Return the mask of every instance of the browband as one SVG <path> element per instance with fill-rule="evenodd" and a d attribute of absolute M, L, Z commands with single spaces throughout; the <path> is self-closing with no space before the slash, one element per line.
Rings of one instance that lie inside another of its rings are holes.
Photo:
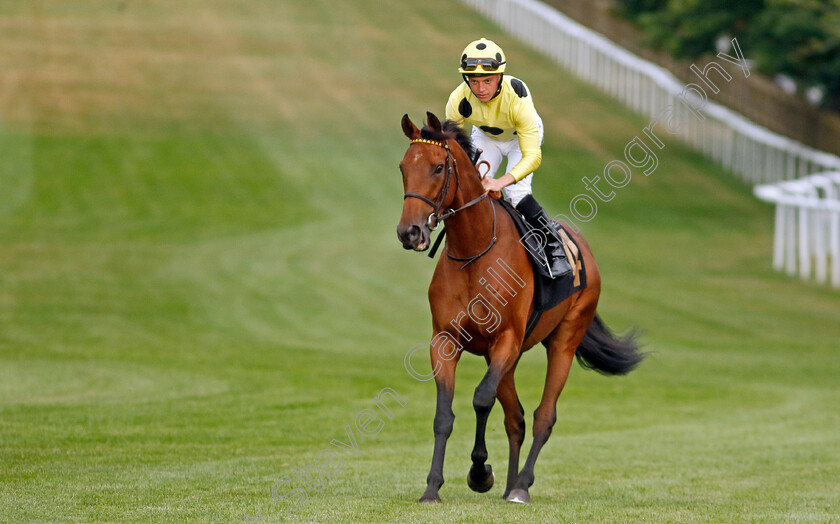
<path fill-rule="evenodd" d="M 434 145 L 448 149 L 448 145 L 444 142 L 437 141 L 426 139 L 415 139 L 410 141 L 410 144 L 418 143 L 422 143 Z"/>

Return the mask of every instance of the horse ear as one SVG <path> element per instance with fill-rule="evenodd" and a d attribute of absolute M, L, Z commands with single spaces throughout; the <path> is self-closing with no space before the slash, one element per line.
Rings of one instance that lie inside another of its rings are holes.
<path fill-rule="evenodd" d="M 402 118 L 401 124 L 404 132 L 407 137 L 412 140 L 417 139 L 420 135 L 420 130 L 412 122 L 406 113 Z"/>
<path fill-rule="evenodd" d="M 427 122 L 430 129 L 437 132 L 442 132 L 442 126 L 437 116 L 430 112 L 427 112 Z"/>

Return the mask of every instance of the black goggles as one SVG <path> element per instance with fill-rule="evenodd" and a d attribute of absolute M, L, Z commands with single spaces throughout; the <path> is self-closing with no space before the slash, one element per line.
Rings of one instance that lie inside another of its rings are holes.
<path fill-rule="evenodd" d="M 501 62 L 493 58 L 467 58 L 462 60 L 461 65 L 461 69 L 465 71 L 475 71 L 481 65 L 484 71 L 496 71 L 505 62 Z"/>

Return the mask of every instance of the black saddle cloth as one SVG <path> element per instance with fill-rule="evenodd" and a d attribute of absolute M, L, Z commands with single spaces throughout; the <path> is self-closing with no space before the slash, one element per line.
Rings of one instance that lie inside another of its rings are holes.
<path fill-rule="evenodd" d="M 527 324 L 525 339 L 536 325 L 543 311 L 551 309 L 576 292 L 586 288 L 586 271 L 580 251 L 568 231 L 561 224 L 554 222 L 555 227 L 563 241 L 567 257 L 573 269 L 572 273 L 563 277 L 553 279 L 548 276 L 544 268 L 544 262 L 535 254 L 531 250 L 526 248 L 533 268 L 535 286 L 534 295 L 534 311 Z M 517 227 L 521 238 L 527 235 L 533 229 L 512 205 L 503 199 L 497 200 L 512 218 Z"/>

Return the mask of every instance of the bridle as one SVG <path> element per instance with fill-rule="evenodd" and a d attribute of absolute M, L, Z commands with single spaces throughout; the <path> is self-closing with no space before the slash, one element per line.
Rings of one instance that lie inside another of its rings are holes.
<path fill-rule="evenodd" d="M 431 206 L 434 211 L 427 217 L 426 224 L 431 231 L 435 231 L 441 222 L 461 211 L 477 204 L 487 198 L 487 192 L 483 192 L 480 196 L 475 198 L 464 205 L 454 210 L 450 208 L 443 212 L 441 210 L 450 188 L 452 179 L 454 174 L 456 187 L 455 195 L 460 188 L 460 181 L 456 162 L 446 141 L 438 141 L 420 138 L 411 140 L 410 144 L 420 143 L 433 145 L 444 148 L 447 154 L 444 166 L 445 176 L 443 185 L 437 197 L 433 200 L 422 194 L 411 192 L 404 193 L 404 200 L 410 197 L 419 199 Z M 463 268 L 487 253 L 497 241 L 496 228 L 496 211 L 495 206 L 491 205 L 493 212 L 493 237 L 488 247 L 477 255 L 465 258 L 454 257 L 447 252 L 447 256 L 453 260 L 467 262 L 461 267 Z"/>

